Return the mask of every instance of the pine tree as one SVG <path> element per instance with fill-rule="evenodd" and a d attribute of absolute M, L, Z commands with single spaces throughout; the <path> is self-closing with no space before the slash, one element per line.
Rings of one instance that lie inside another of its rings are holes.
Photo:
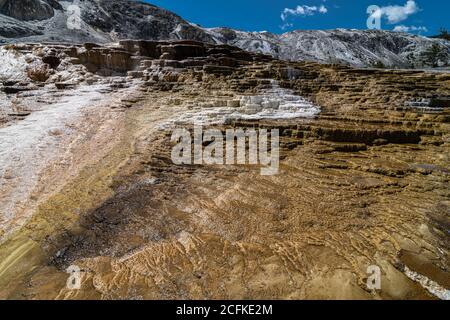
<path fill-rule="evenodd" d="M 444 39 L 450 41 L 450 34 L 445 28 L 441 28 L 440 30 L 440 34 L 436 36 L 435 37 L 435 38 L 439 38 Z"/>

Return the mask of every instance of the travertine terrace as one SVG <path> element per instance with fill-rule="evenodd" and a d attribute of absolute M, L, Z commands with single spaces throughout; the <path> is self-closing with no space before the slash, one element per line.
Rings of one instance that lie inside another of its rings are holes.
<path fill-rule="evenodd" d="M 449 298 L 449 264 L 450 74 L 418 71 L 363 69 L 303 62 L 284 62 L 224 45 L 213 45 L 190 41 L 166 42 L 122 41 L 113 45 L 21 44 L 6 47 L 18 56 L 33 55 L 25 78 L 3 82 L 5 115 L 2 119 L 0 137 L 33 119 L 42 120 L 42 105 L 54 105 L 75 114 L 58 122 L 40 148 L 13 148 L 19 158 L 27 159 L 34 164 L 2 171 L 0 206 L 14 211 L 0 212 L 0 298 L 44 299 L 205 299 L 286 299 L 341 298 L 386 299 Z M 296 105 L 305 106 L 306 117 L 236 117 L 207 124 L 222 130 L 233 127 L 279 128 L 281 136 L 281 162 L 279 175 L 261 176 L 257 167 L 245 165 L 231 166 L 174 165 L 171 160 L 171 131 L 174 127 L 190 125 L 186 114 L 195 115 L 209 110 L 213 117 L 233 109 L 242 114 L 257 114 L 265 107 L 261 104 L 245 109 L 245 97 L 264 96 L 275 87 L 299 98 Z M 367 268 L 375 264 L 382 269 L 382 290 L 372 291 L 366 287 Z M 81 290 L 66 289 L 68 265 L 80 266 L 83 276 Z M 89 97 L 87 104 L 75 110 L 65 108 L 68 99 L 84 94 Z M 30 100 L 30 96 L 42 95 L 44 101 Z M 24 174 L 33 169 L 33 176 Z"/>

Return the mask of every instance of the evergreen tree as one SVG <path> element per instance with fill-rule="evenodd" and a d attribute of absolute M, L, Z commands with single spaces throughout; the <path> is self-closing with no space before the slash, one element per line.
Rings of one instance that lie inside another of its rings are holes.
<path fill-rule="evenodd" d="M 450 41 L 450 34 L 446 29 L 442 28 L 440 30 L 440 34 L 434 37 L 434 38 L 438 38 L 443 39 Z"/>

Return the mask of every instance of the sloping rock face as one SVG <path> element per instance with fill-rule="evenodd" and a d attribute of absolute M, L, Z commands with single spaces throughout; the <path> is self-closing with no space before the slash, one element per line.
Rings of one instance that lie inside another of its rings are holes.
<path fill-rule="evenodd" d="M 79 43 L 87 42 L 106 43 L 128 38 L 150 40 L 192 40 L 210 43 L 235 45 L 244 50 L 271 55 L 276 58 L 297 61 L 301 60 L 328 63 L 338 63 L 361 67 L 380 66 L 402 68 L 413 68 L 434 67 L 424 64 L 423 54 L 435 44 L 441 49 L 440 60 L 435 63 L 441 67 L 450 66 L 450 42 L 442 39 L 431 39 L 404 33 L 372 30 L 346 30 L 342 29 L 322 31 L 295 31 L 282 34 L 276 34 L 265 32 L 250 32 L 238 31 L 227 28 L 218 28 L 206 29 L 190 23 L 171 12 L 149 4 L 131 0 L 88 0 L 77 2 L 69 1 L 59 2 L 55 0 L 24 0 L 20 1 L 2 0 L 0 4 L 0 34 L 4 42 L 31 41 L 35 42 L 46 41 L 60 42 L 67 41 Z M 80 8 L 81 20 L 80 29 L 68 29 L 67 20 L 74 14 L 68 9 L 72 2 Z"/>
<path fill-rule="evenodd" d="M 268 54 L 281 59 L 315 61 L 327 63 L 338 63 L 362 67 L 369 67 L 377 65 L 383 65 L 387 67 L 407 68 L 422 67 L 421 54 L 434 44 L 441 46 L 446 58 L 441 62 L 443 67 L 450 65 L 450 42 L 439 39 L 434 39 L 403 33 L 375 30 L 350 30 L 346 29 L 328 30 L 299 30 L 279 35 L 267 32 L 245 32 L 224 28 L 208 29 L 217 41 L 237 46 L 246 50 Z"/>
<path fill-rule="evenodd" d="M 191 25 L 178 16 L 164 9 L 145 3 L 130 0 L 122 1 L 103 0 L 85 4 L 87 6 L 82 8 L 82 17 L 84 21 L 93 27 L 108 33 L 112 32 L 116 33 L 118 38 L 145 39 L 158 40 L 181 39 L 187 39 L 203 41 L 211 41 L 211 37 L 201 29 Z"/>
<path fill-rule="evenodd" d="M 56 0 L 22 0 L 18 1 L 12 0 L 2 0 L 0 3 L 0 13 L 11 17 L 21 21 L 40 20 L 45 20 L 53 17 L 54 13 L 53 8 L 62 9 L 62 8 Z"/>
<path fill-rule="evenodd" d="M 20 38 L 38 35 L 42 35 L 44 34 L 34 26 L 25 22 L 6 16 L 0 15 L 1 20 L 0 33 L 0 37 L 9 38 L 7 39 L 16 38 Z"/>
<path fill-rule="evenodd" d="M 117 299 L 381 299 L 447 298 L 449 287 L 449 243 L 448 238 L 450 126 L 450 74 L 417 71 L 371 70 L 306 62 L 286 62 L 231 46 L 187 41 L 157 41 L 125 40 L 115 45 L 96 45 L 32 44 L 8 47 L 17 54 L 41 53 L 41 59 L 54 74 L 44 82 L 3 82 L 3 89 L 28 85 L 52 88 L 59 96 L 69 94 L 78 85 L 108 83 L 107 96 L 135 81 L 139 86 L 101 108 L 111 112 L 108 120 L 102 121 L 86 116 L 95 126 L 82 138 L 66 143 L 73 147 L 82 142 L 75 157 L 90 159 L 82 169 L 70 166 L 70 161 L 49 164 L 55 177 L 68 172 L 72 174 L 52 196 L 42 200 L 34 214 L 13 234 L 4 229 L 0 253 L 0 298 Z M 262 176 L 258 167 L 247 165 L 175 165 L 171 159 L 173 128 L 192 129 L 192 120 L 204 120 L 206 127 L 223 131 L 234 128 L 279 129 L 281 161 L 279 175 Z M 259 112 L 267 108 L 288 112 L 287 106 L 301 97 L 307 99 L 302 108 L 320 107 L 320 112 L 308 117 L 288 118 L 258 118 Z M 81 290 L 68 290 L 66 267 L 76 264 L 82 271 Z M 382 270 L 382 290 L 367 289 L 367 267 L 376 265 Z M 97 130 L 107 132 L 105 145 L 90 140 Z M 7 97 L 19 102 L 30 94 L 9 91 Z M 31 195 L 38 199 L 47 187 L 44 173 L 42 186 Z M 65 82 L 61 81 L 63 67 L 75 70 Z M 123 119 L 113 127 L 107 127 L 114 114 Z M 14 171 L 2 185 L 13 184 Z M 223 119 L 231 113 L 241 117 Z"/>
<path fill-rule="evenodd" d="M 110 42 L 125 38 L 161 40 L 180 39 L 188 39 L 201 41 L 212 42 L 212 38 L 206 31 L 187 22 L 178 16 L 168 11 L 150 4 L 132 0 L 103 0 L 67 1 L 61 2 L 54 0 L 25 0 L 21 1 L 3 0 L 0 4 L 0 33 L 3 37 L 11 39 L 17 37 L 22 38 L 20 41 L 68 41 L 80 43 L 91 41 L 96 42 Z M 35 32 L 42 32 L 41 36 L 36 36 L 26 39 L 22 39 L 35 34 L 8 34 L 5 29 L 10 23 L 5 16 L 15 19 L 19 25 L 21 21 L 38 20 L 45 20 L 45 22 L 35 21 L 31 24 Z M 68 19 L 74 13 L 68 9 L 70 5 L 76 5 L 80 9 L 81 29 L 70 29 L 67 24 Z"/>

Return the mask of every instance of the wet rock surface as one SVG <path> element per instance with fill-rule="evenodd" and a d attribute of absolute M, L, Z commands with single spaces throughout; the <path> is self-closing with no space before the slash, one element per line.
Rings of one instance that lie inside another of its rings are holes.
<path fill-rule="evenodd" d="M 112 97 L 101 110 L 112 119 L 97 118 L 93 110 L 86 114 L 85 134 L 71 143 L 78 167 L 68 160 L 62 165 L 55 162 L 42 176 L 41 187 L 34 190 L 33 198 L 39 199 L 32 214 L 20 222 L 14 233 L 4 229 L 0 249 L 0 298 L 86 299 L 90 298 L 113 299 L 236 299 L 296 299 L 303 298 L 390 299 L 445 298 L 448 293 L 448 229 L 450 149 L 450 111 L 446 103 L 450 94 L 450 76 L 445 73 L 391 70 L 371 70 L 303 62 L 284 62 L 233 47 L 181 41 L 129 41 L 107 46 L 91 44 L 75 46 L 47 44 L 16 47 L 17 52 L 49 51 L 61 61 L 59 65 L 42 62 L 55 71 L 37 91 L 49 87 L 63 97 L 79 87 L 103 84 L 104 94 Z M 272 176 L 262 176 L 258 167 L 247 165 L 219 166 L 172 164 L 170 133 L 176 127 L 192 127 L 192 119 L 205 119 L 205 125 L 223 131 L 230 128 L 279 129 L 281 157 L 279 174 Z M 67 290 L 65 269 L 70 265 L 80 266 L 83 276 L 81 290 Z M 366 288 L 367 268 L 375 264 L 382 269 L 382 291 L 372 291 Z M 73 173 L 50 194 L 43 197 L 54 176 L 69 171 Z M 26 99 L 25 92 L 8 92 L 8 99 Z M 3 173 L 3 181 L 13 181 L 18 172 L 13 170 Z M 60 69 L 69 65 L 72 77 L 65 78 Z M 299 112 L 294 118 L 280 116 L 281 111 Z M 2 129 L 27 120 L 9 120 Z M 437 285 L 422 286 L 425 278 Z M 17 83 L 4 83 L 3 88 L 14 87 Z M 37 81 L 27 80 L 29 85 L 39 85 Z M 52 136 L 61 137 L 61 133 L 53 131 Z"/>

